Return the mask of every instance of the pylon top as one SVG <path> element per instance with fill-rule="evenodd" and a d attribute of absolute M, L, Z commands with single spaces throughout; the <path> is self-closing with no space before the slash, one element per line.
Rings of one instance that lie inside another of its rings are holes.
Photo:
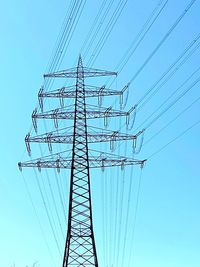
<path fill-rule="evenodd" d="M 78 61 L 78 66 L 82 66 L 83 65 L 82 62 L 82 57 L 80 53 Z"/>
<path fill-rule="evenodd" d="M 80 68 L 81 66 L 83 73 L 84 71 L 84 78 L 90 77 L 105 76 L 117 76 L 117 72 L 102 70 L 91 68 L 83 67 L 82 59 L 81 55 L 79 55 L 78 64 L 78 68 Z M 57 78 L 76 78 L 77 76 L 77 67 L 73 68 L 72 68 L 55 72 L 46 74 L 44 74 L 44 78 L 48 78 L 52 77 Z"/>

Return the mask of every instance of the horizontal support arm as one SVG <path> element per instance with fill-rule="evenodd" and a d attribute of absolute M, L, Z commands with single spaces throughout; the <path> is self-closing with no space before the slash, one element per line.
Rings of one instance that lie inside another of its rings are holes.
<path fill-rule="evenodd" d="M 131 165 L 139 165 L 143 167 L 146 160 L 138 160 L 130 158 L 123 157 L 110 154 L 101 152 L 99 152 L 100 154 L 96 156 L 89 156 L 89 162 L 90 168 L 100 168 L 103 170 L 107 167 L 111 167 L 120 166 L 123 170 L 124 166 Z M 22 168 L 38 168 L 39 171 L 43 168 L 54 168 L 58 170 L 63 169 L 71 169 L 72 165 L 72 160 L 70 156 L 64 158 L 61 154 L 63 153 L 58 153 L 58 154 L 41 158 L 38 159 L 25 162 L 19 162 L 18 165 L 20 170 L 22 170 Z M 74 166 L 75 169 L 85 169 L 85 160 L 84 158 L 80 159 L 76 163 Z"/>
<path fill-rule="evenodd" d="M 34 113 L 32 116 L 33 119 L 74 119 L 75 114 L 71 111 L 64 111 L 54 110 L 51 112 L 38 113 L 34 112 Z M 111 111 L 109 110 L 105 112 L 106 111 L 91 110 L 87 110 L 87 119 L 104 118 L 105 116 L 109 117 L 126 116 L 130 114 L 128 112 L 118 111 Z"/>
<path fill-rule="evenodd" d="M 30 143 L 47 143 L 50 153 L 52 150 L 52 144 L 55 143 L 72 144 L 73 142 L 73 133 L 68 133 L 67 134 L 66 129 L 63 129 L 59 131 L 55 131 L 36 136 L 30 136 L 30 134 L 26 134 L 25 141 L 28 153 L 30 156 L 31 152 Z M 136 135 L 120 133 L 117 131 L 106 131 L 102 132 L 88 132 L 87 138 L 88 142 L 89 143 L 93 143 L 110 142 L 110 150 L 114 150 L 116 141 L 120 141 L 127 140 L 125 141 L 132 140 L 133 142 L 133 147 L 135 146 L 136 140 L 138 136 L 143 132 L 141 131 L 136 134 Z"/>
<path fill-rule="evenodd" d="M 75 86 L 72 86 L 68 87 L 63 87 L 59 89 L 51 91 L 45 92 L 44 89 L 40 89 L 39 93 L 38 94 L 38 98 L 48 97 L 49 98 L 75 98 L 76 96 L 76 90 Z M 86 86 L 85 91 L 85 97 L 94 97 L 105 96 L 120 95 L 124 92 L 121 91 L 106 89 L 105 86 L 100 87 Z"/>
<path fill-rule="evenodd" d="M 37 131 L 37 124 L 36 119 L 53 119 L 55 124 L 56 129 L 58 126 L 58 120 L 61 119 L 65 119 L 72 120 L 75 118 L 75 114 L 73 110 L 72 112 L 70 107 L 66 108 L 62 108 L 51 110 L 46 112 L 42 112 L 38 113 L 36 109 L 33 111 L 32 115 L 33 125 L 36 131 Z M 125 116 L 129 117 L 130 115 L 130 111 L 127 112 L 118 110 L 112 110 L 112 108 L 111 107 L 107 108 L 99 108 L 95 106 L 88 105 L 88 109 L 86 112 L 86 118 L 89 119 L 104 118 L 105 120 L 110 117 L 114 117 Z"/>
<path fill-rule="evenodd" d="M 117 72 L 108 71 L 96 69 L 89 68 L 83 67 L 83 71 L 84 75 L 85 78 L 89 77 L 106 76 L 117 76 Z M 77 76 L 77 68 L 72 68 L 70 69 L 64 70 L 52 73 L 46 74 L 44 74 L 44 78 L 52 77 L 57 78 L 76 78 Z M 80 70 L 79 73 L 80 75 Z"/>

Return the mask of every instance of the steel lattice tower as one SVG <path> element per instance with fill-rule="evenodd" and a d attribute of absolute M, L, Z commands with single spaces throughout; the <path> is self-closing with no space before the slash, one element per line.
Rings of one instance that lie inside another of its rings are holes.
<path fill-rule="evenodd" d="M 92 220 L 91 194 L 90 189 L 90 176 L 89 169 L 88 146 L 87 135 L 86 110 L 84 80 L 84 72 L 81 58 L 79 58 L 77 70 L 76 87 L 75 110 L 73 145 L 72 159 L 70 195 L 69 204 L 68 227 L 66 244 L 63 263 L 63 267 L 70 266 L 93 266 L 98 267 L 98 264 L 96 250 L 94 236 Z"/>
<path fill-rule="evenodd" d="M 99 131 L 99 129 L 93 127 L 87 126 L 87 119 L 104 118 L 106 123 L 107 117 L 122 116 L 126 116 L 128 124 L 130 113 L 135 109 L 133 108 L 127 112 L 114 110 L 114 112 L 111 107 L 105 108 L 86 105 L 86 97 L 97 97 L 100 99 L 102 96 L 119 95 L 122 100 L 123 92 L 127 89 L 127 85 L 120 91 L 106 89 L 105 86 L 99 87 L 85 86 L 85 78 L 90 77 L 116 75 L 116 72 L 111 72 L 86 68 L 83 67 L 81 56 L 80 55 L 77 67 L 67 70 L 44 75 L 45 77 L 58 78 L 76 78 L 76 85 L 68 88 L 64 87 L 46 93 L 42 87 L 38 95 L 41 111 L 39 114 L 35 109 L 32 115 L 33 123 L 35 129 L 37 132 L 37 124 L 36 119 L 53 119 L 57 129 L 59 119 L 69 119 L 74 120 L 73 132 L 69 134 L 66 133 L 66 129 L 63 129 L 35 136 L 28 134 L 25 139 L 27 149 L 29 154 L 31 153 L 30 144 L 32 142 L 47 143 L 51 153 L 52 151 L 52 143 L 66 143 L 72 145 L 72 156 L 66 156 L 66 151 L 41 158 L 21 163 L 18 163 L 20 170 L 24 167 L 43 168 L 55 168 L 59 171 L 63 168 L 71 169 L 70 188 L 68 219 L 68 227 L 63 260 L 63 267 L 77 267 L 81 266 L 90 267 L 94 266 L 98 267 L 98 262 L 93 227 L 91 198 L 90 181 L 90 168 L 103 168 L 112 166 L 139 165 L 143 166 L 145 160 L 138 160 L 91 150 L 88 149 L 88 143 L 105 142 L 110 142 L 112 148 L 114 141 L 127 140 L 132 140 L 135 147 L 137 138 L 141 131 L 136 135 L 124 134 L 114 131 L 103 130 Z M 43 97 L 60 98 L 61 108 L 44 112 L 43 109 Z M 64 107 L 63 102 L 64 98 L 75 98 L 74 110 L 69 110 Z M 89 156 L 89 151 L 97 155 Z"/>

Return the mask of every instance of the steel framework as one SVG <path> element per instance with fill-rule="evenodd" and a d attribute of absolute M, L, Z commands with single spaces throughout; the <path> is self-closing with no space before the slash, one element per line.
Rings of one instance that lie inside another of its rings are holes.
<path fill-rule="evenodd" d="M 93 266 L 98 267 L 98 262 L 93 227 L 90 180 L 90 168 L 102 168 L 114 166 L 136 165 L 143 166 L 145 160 L 138 160 L 88 149 L 88 143 L 105 142 L 110 142 L 111 150 L 115 141 L 128 140 L 132 140 L 134 147 L 138 136 L 143 132 L 141 130 L 137 135 L 123 134 L 116 131 L 105 130 L 87 126 L 87 119 L 96 118 L 105 118 L 115 116 L 127 116 L 127 124 L 129 121 L 129 117 L 134 108 L 126 112 L 113 110 L 111 107 L 107 108 L 86 105 L 86 97 L 99 97 L 118 94 L 121 98 L 128 85 L 127 85 L 120 91 L 106 89 L 105 86 L 97 87 L 85 86 L 84 78 L 91 77 L 114 75 L 118 73 L 94 69 L 84 68 L 82 62 L 80 55 L 77 67 L 66 70 L 44 75 L 44 77 L 63 78 L 76 78 L 76 86 L 66 87 L 45 93 L 44 87 L 40 90 L 38 95 L 41 111 L 34 110 L 32 115 L 33 125 L 37 132 L 37 119 L 53 119 L 57 129 L 59 119 L 72 119 L 74 123 L 73 127 L 66 128 L 43 134 L 34 136 L 27 134 L 25 138 L 26 147 L 29 154 L 31 153 L 30 142 L 43 143 L 47 143 L 51 153 L 52 151 L 52 143 L 61 143 L 72 144 L 72 150 L 61 152 L 33 160 L 17 163 L 21 171 L 23 167 L 31 167 L 40 169 L 45 168 L 56 168 L 58 172 L 62 168 L 67 168 L 71 170 L 69 203 L 68 218 L 68 227 L 62 267 L 78 267 L 82 266 L 89 267 Z M 43 97 L 60 98 L 61 108 L 43 112 Z M 63 98 L 74 98 L 75 102 L 73 106 L 64 107 Z"/>

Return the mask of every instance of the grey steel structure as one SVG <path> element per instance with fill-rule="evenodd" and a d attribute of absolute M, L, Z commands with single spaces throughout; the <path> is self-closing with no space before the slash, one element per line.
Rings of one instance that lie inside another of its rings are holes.
<path fill-rule="evenodd" d="M 98 267 L 98 262 L 93 228 L 92 211 L 90 181 L 90 168 L 102 168 L 114 166 L 137 165 L 143 166 L 145 160 L 137 160 L 129 158 L 116 156 L 111 154 L 90 150 L 88 148 L 88 143 L 103 142 L 110 142 L 111 150 L 113 146 L 113 142 L 124 140 L 133 140 L 134 145 L 140 132 L 136 135 L 122 134 L 118 132 L 105 130 L 87 126 L 87 119 L 91 119 L 104 117 L 105 118 L 115 116 L 127 116 L 127 124 L 129 120 L 129 116 L 133 109 L 129 110 L 128 112 L 112 110 L 111 108 L 105 108 L 86 105 L 86 97 L 99 97 L 118 94 L 121 98 L 127 86 L 121 91 L 106 89 L 105 86 L 97 87 L 85 86 L 84 78 L 91 77 L 114 75 L 118 73 L 86 68 L 83 67 L 81 56 L 80 55 L 78 62 L 77 68 L 44 75 L 45 77 L 64 78 L 76 78 L 76 86 L 66 87 L 48 92 L 41 89 L 38 95 L 41 109 L 39 114 L 36 109 L 32 114 L 33 124 L 37 132 L 37 119 L 53 119 L 57 128 L 59 119 L 72 119 L 74 122 L 72 133 L 67 133 L 67 128 L 39 135 L 33 136 L 29 134 L 25 137 L 26 146 L 29 154 L 31 153 L 30 142 L 47 143 L 51 153 L 53 143 L 63 143 L 72 144 L 72 149 L 63 153 L 51 154 L 49 156 L 18 163 L 20 170 L 24 167 L 43 168 L 55 168 L 59 171 L 63 168 L 71 169 L 69 205 L 68 216 L 68 227 L 63 260 L 63 267 L 78 267 L 82 266 L 89 267 L 93 266 Z M 43 112 L 43 97 L 60 98 L 61 108 Z M 64 108 L 63 98 L 74 98 L 75 102 L 73 106 L 75 110 L 70 110 L 71 107 Z M 89 155 L 90 151 L 93 155 Z"/>

